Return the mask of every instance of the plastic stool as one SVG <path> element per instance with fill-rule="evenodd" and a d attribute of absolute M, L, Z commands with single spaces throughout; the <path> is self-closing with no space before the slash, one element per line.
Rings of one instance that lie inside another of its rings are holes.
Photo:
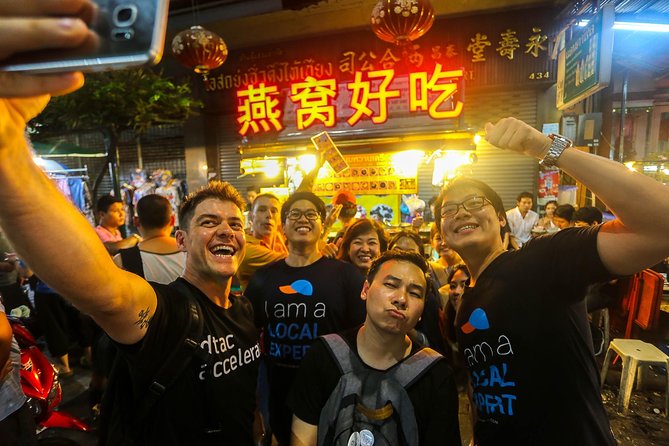
<path fill-rule="evenodd" d="M 604 361 L 601 373 L 601 380 L 603 385 L 605 380 L 610 362 L 615 352 L 622 358 L 622 370 L 618 400 L 618 412 L 627 413 L 634 383 L 636 376 L 636 381 L 637 389 L 641 388 L 645 371 L 649 365 L 657 365 L 666 367 L 667 379 L 667 388 L 665 394 L 665 417 L 667 417 L 669 412 L 669 357 L 653 345 L 636 339 L 625 339 L 617 338 L 610 343 Z M 637 368 L 642 367 L 641 373 L 637 374 Z"/>

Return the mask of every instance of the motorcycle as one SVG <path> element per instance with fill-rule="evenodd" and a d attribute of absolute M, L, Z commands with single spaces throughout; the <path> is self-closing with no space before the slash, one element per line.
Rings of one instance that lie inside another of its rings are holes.
<path fill-rule="evenodd" d="M 33 336 L 26 328 L 19 319 L 9 317 L 10 323 L 16 340 L 20 347 L 21 364 L 20 377 L 21 385 L 29 406 L 36 422 L 42 429 L 49 428 L 62 428 L 88 432 L 90 428 L 87 423 L 63 411 L 55 410 L 62 399 L 62 392 L 57 370 L 39 349 Z"/>

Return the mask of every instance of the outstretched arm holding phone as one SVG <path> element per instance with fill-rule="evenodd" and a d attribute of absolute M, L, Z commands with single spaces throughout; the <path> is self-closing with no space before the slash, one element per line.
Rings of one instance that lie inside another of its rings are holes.
<path fill-rule="evenodd" d="M 24 134 L 26 123 L 40 112 L 48 104 L 49 96 L 68 93 L 84 85 L 82 73 L 35 75 L 0 72 L 0 203 L 0 223 L 20 256 L 26 260 L 39 277 L 83 311 L 90 314 L 110 336 L 122 343 L 133 343 L 141 340 L 146 332 L 146 321 L 152 316 L 156 306 L 156 294 L 148 283 L 138 277 L 117 268 L 90 225 L 65 198 L 33 161 Z M 0 59 L 19 52 L 40 49 L 77 46 L 89 36 L 90 31 L 79 17 L 81 12 L 95 6 L 87 0 L 23 0 L 19 2 L 0 2 Z"/>

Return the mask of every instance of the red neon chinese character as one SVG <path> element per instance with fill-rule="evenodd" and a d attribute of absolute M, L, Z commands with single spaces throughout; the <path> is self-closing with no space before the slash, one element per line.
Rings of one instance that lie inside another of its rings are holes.
<path fill-rule="evenodd" d="M 347 121 L 352 127 L 360 120 L 363 115 L 370 116 L 373 123 L 378 124 L 386 122 L 388 118 L 387 107 L 387 101 L 391 98 L 396 98 L 400 96 L 400 90 L 388 90 L 388 86 L 392 82 L 395 73 L 394 70 L 380 70 L 368 73 L 369 81 L 362 81 L 362 72 L 356 72 L 354 82 L 348 83 L 347 88 L 353 92 L 350 105 L 356 111 Z M 379 101 L 379 111 L 378 116 L 371 116 L 373 112 L 368 106 L 369 102 L 373 100 Z M 381 79 L 377 92 L 371 92 L 373 79 Z"/>
<path fill-rule="evenodd" d="M 339 61 L 339 68 L 342 73 L 353 73 L 355 70 L 355 56 L 356 56 L 355 52 L 349 51 L 342 54 L 343 58 Z"/>
<path fill-rule="evenodd" d="M 457 117 L 461 114 L 463 107 L 463 103 L 458 100 L 451 110 L 439 110 L 439 107 L 457 91 L 458 86 L 456 81 L 463 76 L 463 69 L 441 72 L 442 68 L 441 64 L 437 64 L 429 80 L 426 72 L 410 73 L 410 111 L 428 110 L 429 115 L 434 119 L 444 119 Z M 438 97 L 431 103 L 429 104 L 428 93 L 439 93 Z"/>
<path fill-rule="evenodd" d="M 380 60 L 379 60 L 382 65 L 383 70 L 384 69 L 393 69 L 396 63 L 400 61 L 400 58 L 395 56 L 392 51 L 388 48 L 383 55 Z"/>
<path fill-rule="evenodd" d="M 303 83 L 296 83 L 291 86 L 292 95 L 290 97 L 291 101 L 301 104 L 297 112 L 297 125 L 298 129 L 302 130 L 310 126 L 317 120 L 321 122 L 327 127 L 334 127 L 336 115 L 334 105 L 332 105 L 332 101 L 337 95 L 335 79 L 317 80 L 309 75 Z"/>
<path fill-rule="evenodd" d="M 424 56 L 420 53 L 419 54 L 418 50 L 420 47 L 420 45 L 416 44 L 411 47 L 412 52 L 409 54 L 408 59 L 411 64 L 418 68 L 422 66 L 424 60 Z"/>
<path fill-rule="evenodd" d="M 362 66 L 360 67 L 360 71 L 372 71 L 375 69 L 374 62 L 378 57 L 372 52 L 366 53 L 368 52 L 364 52 L 359 56 L 358 60 L 362 62 Z"/>
<path fill-rule="evenodd" d="M 277 108 L 279 101 L 272 96 L 278 96 L 278 89 L 275 85 L 266 87 L 264 83 L 260 83 L 258 89 L 251 85 L 245 90 L 241 90 L 237 92 L 237 98 L 244 101 L 238 107 L 238 111 L 240 115 L 237 120 L 242 125 L 239 131 L 240 135 L 247 135 L 250 126 L 254 133 L 258 133 L 261 126 L 264 131 L 270 131 L 270 124 L 278 131 L 283 130 L 283 125 L 279 120 L 282 114 L 281 110 Z"/>

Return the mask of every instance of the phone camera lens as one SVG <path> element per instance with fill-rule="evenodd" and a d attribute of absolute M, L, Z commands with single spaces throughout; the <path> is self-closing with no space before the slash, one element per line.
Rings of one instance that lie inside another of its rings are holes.
<path fill-rule="evenodd" d="M 118 27 L 129 27 L 134 24 L 137 18 L 137 13 L 138 11 L 136 6 L 131 4 L 124 4 L 116 7 L 113 12 L 112 17 L 113 17 L 114 25 Z"/>

